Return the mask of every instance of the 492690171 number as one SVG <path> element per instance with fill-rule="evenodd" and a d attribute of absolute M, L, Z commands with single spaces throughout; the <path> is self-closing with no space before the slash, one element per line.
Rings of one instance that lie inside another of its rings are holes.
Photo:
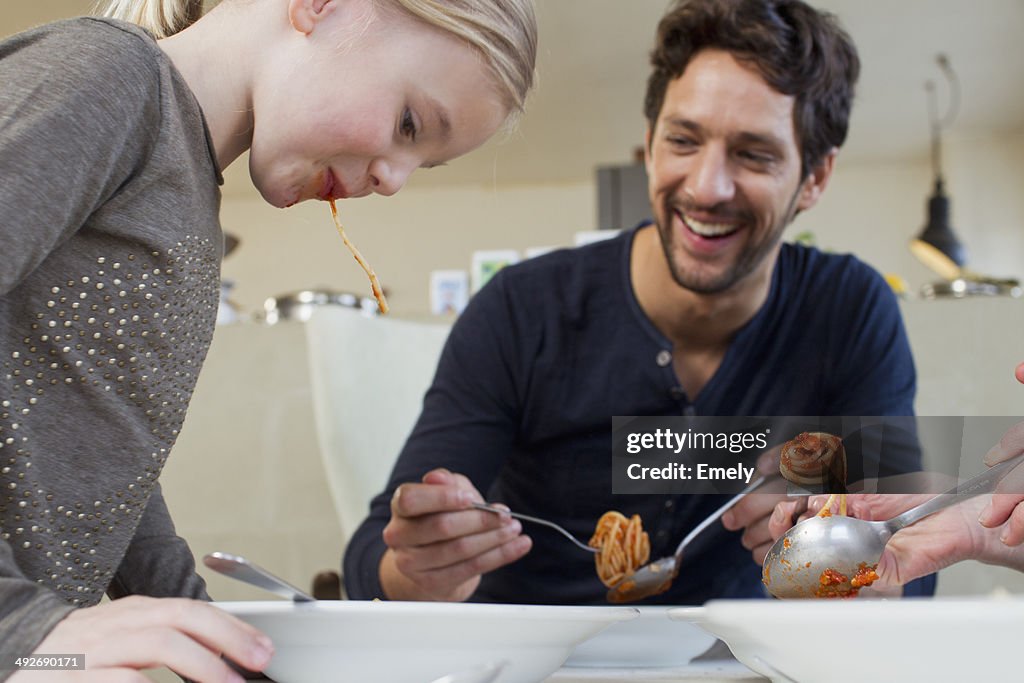
<path fill-rule="evenodd" d="M 85 659 L 84 654 L 38 654 L 24 655 L 0 653 L 0 671 L 5 670 L 80 670 L 85 669 Z"/>

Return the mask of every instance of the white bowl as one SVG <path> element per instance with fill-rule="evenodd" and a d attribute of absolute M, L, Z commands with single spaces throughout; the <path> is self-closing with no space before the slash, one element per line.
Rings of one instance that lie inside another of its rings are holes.
<path fill-rule="evenodd" d="M 709 601 L 699 613 L 689 609 L 679 613 L 725 641 L 738 661 L 775 681 L 827 681 L 831 683 L 863 683 L 867 681 L 926 681 L 933 683 L 972 681 L 999 681 L 1020 680 L 1022 667 L 1019 650 L 1024 639 L 1024 598 L 993 599 L 971 598 L 914 598 L 887 600 L 735 600 Z"/>
<path fill-rule="evenodd" d="M 678 608 L 664 607 L 639 607 L 639 616 L 635 619 L 611 625 L 575 648 L 564 665 L 571 667 L 632 668 L 685 666 L 695 657 L 705 653 L 717 639 L 687 619 L 670 619 L 669 614 Z"/>
<path fill-rule="evenodd" d="M 496 662 L 507 663 L 497 683 L 536 683 L 560 668 L 574 646 L 613 623 L 635 618 L 638 610 L 626 607 L 582 607 L 365 601 L 324 601 L 298 604 L 280 601 L 222 602 L 214 604 L 264 631 L 275 643 L 275 654 L 265 673 L 279 683 L 316 683 L 350 681 L 360 683 L 427 683 L 442 676 Z"/>

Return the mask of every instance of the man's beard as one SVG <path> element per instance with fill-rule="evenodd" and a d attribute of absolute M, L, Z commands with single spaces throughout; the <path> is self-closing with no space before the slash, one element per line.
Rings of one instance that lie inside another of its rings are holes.
<path fill-rule="evenodd" d="M 795 205 L 801 189 L 799 185 L 789 203 L 783 216 L 762 240 L 754 244 L 747 243 L 733 263 L 723 272 L 717 276 L 691 271 L 685 271 L 674 258 L 676 237 L 671 224 L 677 209 L 685 215 L 688 207 L 678 207 L 668 200 L 664 204 L 662 214 L 663 219 L 657 222 L 658 233 L 671 275 L 679 286 L 695 293 L 712 295 L 727 291 L 758 268 L 770 254 L 776 250 L 785 229 L 796 215 Z M 750 225 L 752 220 L 743 221 Z"/>

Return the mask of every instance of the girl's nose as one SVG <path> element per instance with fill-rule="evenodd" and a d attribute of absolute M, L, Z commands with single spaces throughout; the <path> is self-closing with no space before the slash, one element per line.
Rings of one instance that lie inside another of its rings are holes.
<path fill-rule="evenodd" d="M 372 188 L 375 193 L 385 196 L 390 196 L 398 192 L 405 184 L 415 168 L 413 164 L 395 160 L 376 159 L 371 165 L 369 171 Z"/>

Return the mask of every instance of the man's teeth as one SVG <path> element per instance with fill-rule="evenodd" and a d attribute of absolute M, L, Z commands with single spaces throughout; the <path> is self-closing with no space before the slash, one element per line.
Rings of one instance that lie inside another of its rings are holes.
<path fill-rule="evenodd" d="M 704 237 L 716 237 L 728 234 L 736 230 L 737 226 L 735 224 L 717 223 L 706 223 L 684 216 L 685 223 L 697 234 Z"/>

